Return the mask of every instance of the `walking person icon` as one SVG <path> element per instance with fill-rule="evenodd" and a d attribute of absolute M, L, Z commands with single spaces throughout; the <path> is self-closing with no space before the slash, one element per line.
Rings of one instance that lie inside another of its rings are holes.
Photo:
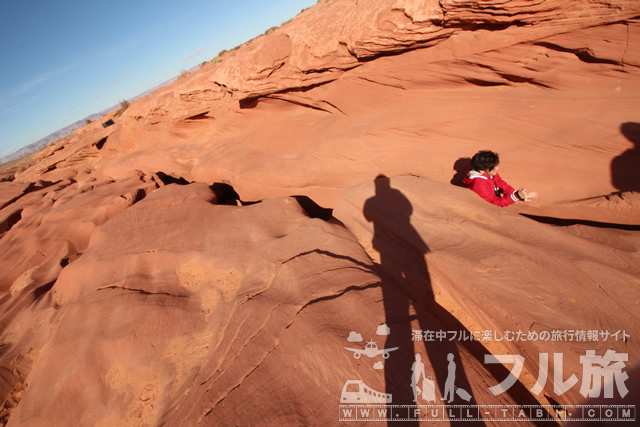
<path fill-rule="evenodd" d="M 447 400 L 447 396 L 449 396 L 448 403 L 454 402 L 453 401 L 455 393 L 455 379 L 456 365 L 454 361 L 454 356 L 451 352 L 447 356 L 447 360 L 449 361 L 448 368 L 448 375 L 445 383 L 444 394 L 443 398 L 440 400 Z"/>
<path fill-rule="evenodd" d="M 448 374 L 447 378 L 445 382 L 444 391 L 444 396 L 440 399 L 448 403 L 452 403 L 456 394 L 461 398 L 469 402 L 473 397 L 465 390 L 461 388 L 455 386 L 456 368 L 456 364 L 454 361 L 454 356 L 451 352 L 447 355 L 448 365 Z"/>
<path fill-rule="evenodd" d="M 425 368 L 424 364 L 421 360 L 421 355 L 417 352 L 415 356 L 415 361 L 412 366 L 411 371 L 412 369 L 412 379 L 411 386 L 413 390 L 414 399 L 412 400 L 415 402 L 417 401 L 418 393 L 419 391 L 421 394 L 422 390 L 418 386 L 420 383 L 420 378 L 425 379 Z"/>

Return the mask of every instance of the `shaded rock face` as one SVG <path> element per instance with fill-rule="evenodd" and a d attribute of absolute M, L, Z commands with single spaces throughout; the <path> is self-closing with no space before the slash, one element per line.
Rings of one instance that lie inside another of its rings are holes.
<path fill-rule="evenodd" d="M 455 386 L 471 394 L 470 404 L 579 404 L 586 396 L 582 357 L 592 350 L 601 357 L 608 351 L 626 355 L 625 368 L 640 363 L 638 343 L 639 260 L 638 131 L 640 119 L 640 7 L 634 1 L 522 1 L 332 0 L 320 2 L 268 36 L 261 36 L 193 74 L 134 103 L 106 129 L 95 123 L 36 155 L 33 166 L 0 184 L 0 390 L 4 402 L 0 419 L 10 425 L 191 425 L 270 424 L 335 425 L 339 420 L 338 406 L 358 382 L 393 397 L 394 405 L 414 405 L 412 377 L 422 365 L 438 400 L 448 392 L 449 356 L 457 364 Z M 458 184 L 469 167 L 469 157 L 482 148 L 501 153 L 501 175 L 515 187 L 526 186 L 541 193 L 538 200 L 497 209 Z M 497 395 L 489 389 L 509 376 L 511 365 L 486 363 L 488 355 L 520 355 L 524 362 L 513 386 Z M 388 356 L 363 354 L 367 341 L 389 351 Z"/>

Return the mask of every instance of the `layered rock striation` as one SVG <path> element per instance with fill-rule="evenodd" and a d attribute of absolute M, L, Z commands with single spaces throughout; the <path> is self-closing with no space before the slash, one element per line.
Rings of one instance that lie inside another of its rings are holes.
<path fill-rule="evenodd" d="M 134 103 L 106 129 L 97 122 L 38 154 L 33 165 L 0 185 L 0 393 L 4 402 L 0 420 L 11 425 L 122 425 L 337 424 L 339 404 L 349 381 L 360 381 L 375 390 L 392 395 L 394 405 L 412 405 L 411 369 L 419 353 L 439 399 L 445 392 L 449 353 L 458 364 L 456 386 L 472 394 L 471 404 L 543 405 L 578 404 L 584 400 L 582 357 L 589 352 L 627 354 L 626 368 L 640 362 L 638 343 L 640 180 L 638 173 L 640 130 L 640 6 L 634 1 L 535 1 L 323 0 L 279 28 L 218 57 L 198 71 Z M 501 153 L 501 175 L 514 186 L 539 191 L 538 200 L 497 209 L 459 185 L 472 155 L 481 148 Z M 496 395 L 489 389 L 509 376 L 510 364 L 486 364 L 489 355 L 520 355 L 524 361 L 518 380 L 508 391 Z M 386 358 L 353 357 L 368 340 L 391 351 Z M 441 331 L 479 338 L 430 341 L 415 331 Z M 554 384 L 554 354 L 563 354 L 563 376 Z M 548 379 L 541 377 L 547 354 Z"/>

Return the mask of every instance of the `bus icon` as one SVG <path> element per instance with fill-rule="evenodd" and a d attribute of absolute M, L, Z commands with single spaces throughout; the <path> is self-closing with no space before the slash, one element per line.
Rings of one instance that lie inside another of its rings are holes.
<path fill-rule="evenodd" d="M 390 404 L 392 401 L 392 395 L 390 394 L 379 392 L 369 387 L 361 380 L 347 380 L 343 387 L 340 401 L 342 403 L 365 404 Z"/>

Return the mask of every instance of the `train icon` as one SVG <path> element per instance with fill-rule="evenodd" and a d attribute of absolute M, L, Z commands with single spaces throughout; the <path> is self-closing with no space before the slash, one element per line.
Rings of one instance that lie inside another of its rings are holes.
<path fill-rule="evenodd" d="M 354 352 L 354 358 L 359 359 L 363 354 L 369 358 L 373 358 L 381 354 L 385 360 L 389 358 L 389 353 L 398 349 L 400 347 L 396 347 L 387 349 L 379 349 L 377 343 L 371 339 L 367 343 L 364 349 L 356 349 L 347 347 L 343 347 L 347 350 Z"/>
<path fill-rule="evenodd" d="M 342 403 L 355 404 L 390 404 L 392 401 L 392 394 L 389 394 L 376 391 L 369 387 L 361 380 L 348 380 L 344 385 L 342 390 L 340 402 Z"/>

